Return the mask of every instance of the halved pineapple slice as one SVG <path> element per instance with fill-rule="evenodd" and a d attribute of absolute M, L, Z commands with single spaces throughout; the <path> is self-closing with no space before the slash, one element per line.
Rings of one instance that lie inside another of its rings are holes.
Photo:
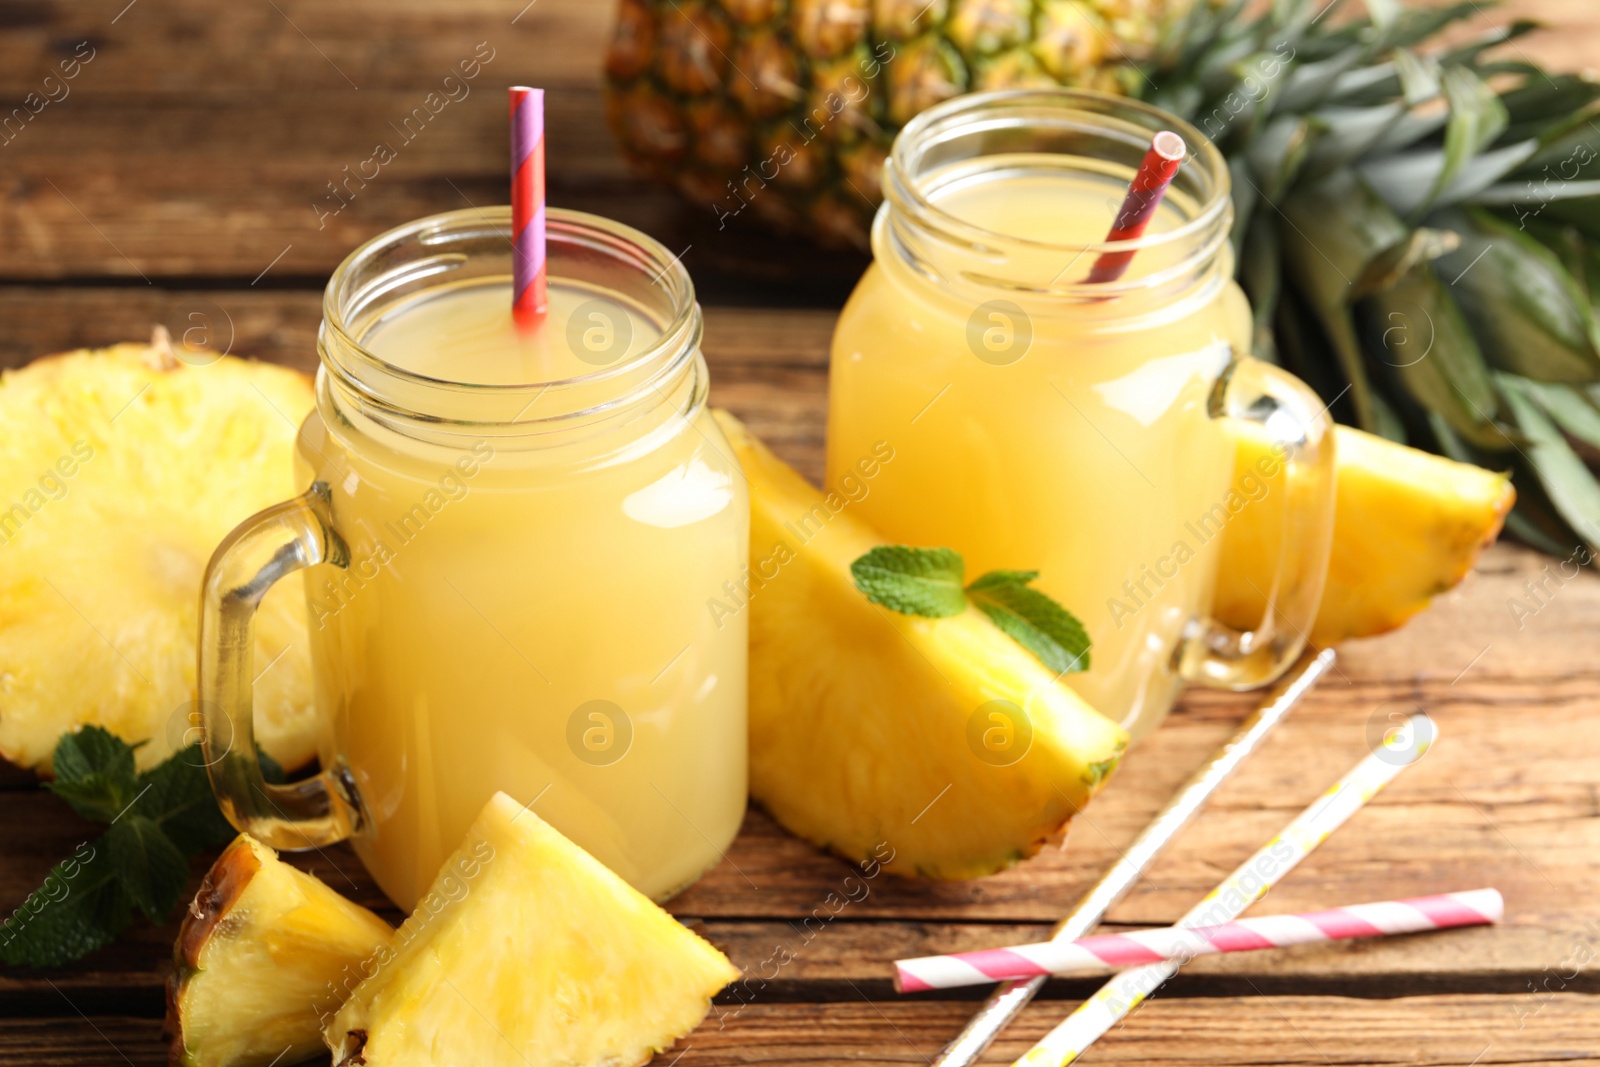
<path fill-rule="evenodd" d="M 854 585 L 849 564 L 882 541 L 836 494 L 826 498 L 763 446 L 731 414 L 715 413 L 744 467 L 752 502 L 750 595 L 738 608 L 750 611 L 750 776 L 752 796 L 791 831 L 852 861 L 876 861 L 898 873 L 953 879 L 984 876 L 1037 852 L 1096 793 L 1128 742 L 1125 732 L 1082 700 L 976 608 L 942 619 L 907 616 L 873 605 Z"/>
<path fill-rule="evenodd" d="M 741 975 L 724 956 L 504 792 L 495 794 L 396 938 L 397 949 L 350 997 L 324 1032 L 337 1067 L 431 1067 L 444 1064 L 489 1067 L 635 1067 L 694 1028 L 707 1015 L 712 995 Z"/>
<path fill-rule="evenodd" d="M 1349 427 L 1336 427 L 1336 519 L 1328 576 L 1320 610 L 1309 639 L 1317 646 L 1393 630 L 1427 607 L 1432 598 L 1456 586 L 1470 571 L 1481 550 L 1494 541 L 1516 497 L 1508 476 L 1410 448 Z M 1268 441 L 1248 424 L 1237 424 L 1236 487 L 1248 501 L 1227 524 L 1219 569 L 1215 609 L 1220 621 L 1239 628 L 1255 627 L 1261 619 L 1285 517 L 1274 496 L 1282 477 Z"/>
<path fill-rule="evenodd" d="M 199 356 L 159 343 L 70 353 L 40 360 L 0 378 L 0 597 L 0 756 L 46 773 L 59 736 L 81 725 L 95 723 L 131 742 L 147 741 L 136 754 L 142 768 L 199 738 L 191 710 L 195 689 L 197 616 L 202 570 L 221 537 L 249 514 L 297 493 L 292 442 L 313 401 L 310 381 L 295 371 L 230 357 Z M 305 610 L 302 590 L 288 582 L 269 593 L 257 618 L 255 722 L 259 744 L 286 767 L 302 765 L 316 753 Z"/>
<path fill-rule="evenodd" d="M 168 983 L 167 1033 L 173 1067 L 258 1067 L 272 1063 L 295 1064 L 321 1050 L 321 1028 L 345 996 L 372 968 L 393 937 L 393 930 L 375 914 L 345 899 L 314 877 L 282 862 L 271 849 L 242 834 L 224 851 L 208 873 L 186 915 L 174 949 L 175 970 Z"/>

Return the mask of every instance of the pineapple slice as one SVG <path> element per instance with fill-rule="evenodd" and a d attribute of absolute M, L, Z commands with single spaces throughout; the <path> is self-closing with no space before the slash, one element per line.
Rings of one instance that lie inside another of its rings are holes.
<path fill-rule="evenodd" d="M 215 546 L 232 527 L 259 509 L 297 494 L 292 441 L 313 400 L 310 382 L 293 370 L 227 357 L 183 363 L 161 336 L 154 346 L 131 344 L 46 358 L 0 377 L 0 616 L 0 756 L 45 773 L 60 735 L 91 722 L 135 743 L 140 767 L 148 767 L 199 737 L 191 714 L 195 689 L 197 621 L 201 573 Z M 299 766 L 316 754 L 303 592 L 293 587 L 270 591 L 257 617 L 255 718 L 258 743 L 284 766 Z"/>
<path fill-rule="evenodd" d="M 393 930 L 373 913 L 347 900 L 314 877 L 282 862 L 271 849 L 242 834 L 225 850 L 208 873 L 185 918 L 175 946 L 175 971 L 168 983 L 167 1033 L 173 1067 L 260 1067 L 271 1063 L 296 1064 L 321 1050 L 321 1026 L 393 937 Z"/>
<path fill-rule="evenodd" d="M 717 417 L 740 459 L 752 492 L 751 559 L 748 601 L 729 608 L 750 611 L 750 775 L 752 795 L 789 830 L 852 861 L 878 861 L 894 872 L 952 880 L 986 875 L 1036 853 L 1096 793 L 1128 742 L 1121 728 L 1094 710 L 976 608 L 942 619 L 907 616 L 874 605 L 854 586 L 849 564 L 882 541 L 836 494 L 826 498 L 765 448 L 732 416 L 718 410 Z"/>
<path fill-rule="evenodd" d="M 1321 607 L 1309 639 L 1321 647 L 1349 638 L 1378 634 L 1397 628 L 1466 576 L 1482 549 L 1494 541 L 1516 497 L 1509 477 L 1403 446 L 1347 426 L 1336 427 L 1336 519 L 1328 576 Z M 1248 484 L 1250 473 L 1276 469 L 1268 442 L 1248 424 L 1239 424 L 1236 486 L 1244 497 L 1257 501 L 1241 509 L 1227 527 L 1217 581 L 1216 612 L 1221 621 L 1239 628 L 1255 626 L 1261 618 L 1284 519 L 1281 508 L 1272 505 L 1273 490 L 1282 474 Z"/>
<path fill-rule="evenodd" d="M 382 958 L 375 974 L 360 984 L 324 1031 L 337 1067 L 430 1067 L 435 1064 L 480 1067 L 634 1067 L 693 1029 L 707 1015 L 712 995 L 741 975 L 723 955 L 507 794 L 495 794 L 398 935 L 395 952 Z"/>

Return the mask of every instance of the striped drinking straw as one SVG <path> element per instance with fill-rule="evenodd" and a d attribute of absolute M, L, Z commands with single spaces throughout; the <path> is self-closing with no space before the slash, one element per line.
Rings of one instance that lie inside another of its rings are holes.
<path fill-rule="evenodd" d="M 1035 977 L 1101 974 L 1141 965 L 1208 955 L 1348 939 L 1414 933 L 1497 923 L 1503 915 L 1503 900 L 1497 890 L 1490 888 L 1334 908 L 1313 912 L 1242 919 L 1211 926 L 1165 928 L 1086 937 L 1073 941 L 1049 941 L 1010 947 L 896 961 L 895 989 L 903 993 L 950 988 Z"/>
<path fill-rule="evenodd" d="M 1423 756 L 1438 735 L 1433 721 L 1419 712 L 1389 736 L 1381 747 L 1373 751 L 1183 916 L 1177 925 L 1190 928 L 1230 922 L 1267 892 L 1399 774 Z M 1018 1060 L 1013 1067 L 1065 1067 L 1146 999 L 1180 968 L 1181 960 L 1165 960 L 1120 971 Z"/>
<path fill-rule="evenodd" d="M 1133 240 L 1142 235 L 1186 155 L 1186 145 L 1179 135 L 1170 131 L 1161 131 L 1154 136 L 1151 146 L 1142 160 L 1105 241 L 1114 242 Z M 1103 253 L 1098 257 L 1087 278 L 1090 283 L 1104 283 L 1118 280 L 1126 270 L 1134 255 L 1132 250 Z"/>
<path fill-rule="evenodd" d="M 544 126 L 544 92 L 540 89 L 518 86 L 509 88 L 511 143 L 513 241 L 513 316 L 518 325 L 527 328 L 539 324 L 547 310 L 546 229 Z"/>

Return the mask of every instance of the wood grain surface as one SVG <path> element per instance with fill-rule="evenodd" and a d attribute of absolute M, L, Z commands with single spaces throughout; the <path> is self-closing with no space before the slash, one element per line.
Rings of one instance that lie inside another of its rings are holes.
<path fill-rule="evenodd" d="M 834 318 L 865 260 L 775 239 L 740 220 L 719 231 L 714 215 L 629 175 L 604 126 L 597 68 L 612 12 L 605 0 L 349 0 L 335 5 L 299 0 L 14 0 L 0 3 L 0 100 L 8 109 L 86 45 L 93 53 L 64 96 L 0 148 L 0 367 L 16 367 L 45 352 L 145 337 L 156 323 L 241 354 L 312 369 L 322 282 L 357 243 L 410 217 L 504 200 L 503 85 L 524 80 L 550 88 L 551 203 L 599 212 L 646 229 L 684 256 L 704 302 L 713 403 L 732 409 L 810 478 L 821 475 L 827 349 Z M 1109 918 L 1112 929 L 1169 923 L 1353 762 L 1388 718 L 1420 704 L 1440 723 L 1440 744 L 1269 896 L 1260 914 L 1492 884 L 1507 896 L 1506 922 L 1496 928 L 1201 959 L 1089 1054 L 1088 1062 L 1129 1064 L 1539 1064 L 1600 1059 L 1600 577 L 1567 580 L 1531 617 L 1512 612 L 1550 561 L 1518 546 L 1491 550 L 1469 581 L 1400 633 L 1346 645 L 1338 667 Z M 695 1065 L 930 1062 L 982 995 L 898 998 L 887 982 L 894 956 L 993 946 L 1039 936 L 1116 857 L 1168 795 L 1250 709 L 1251 697 L 1197 691 L 1131 755 L 1105 793 L 1073 826 L 1065 846 L 984 881 L 936 884 L 878 877 L 858 902 L 835 904 L 849 867 L 792 838 L 755 811 L 723 864 L 672 904 L 672 910 L 726 949 L 748 977 L 724 993 L 708 1022 L 658 1062 Z M 138 924 L 124 941 L 74 966 L 46 973 L 0 969 L 0 1066 L 165 1063 L 159 1021 L 173 929 Z M 52 864 L 92 832 L 22 771 L 0 770 L 0 910 L 16 906 Z M 485 46 L 494 52 L 466 98 L 445 108 L 335 215 L 326 192 L 460 63 Z M 1481 15 L 1531 14 L 1559 28 L 1519 40 L 1517 48 L 1559 66 L 1582 67 L 1600 50 L 1600 6 L 1592 0 L 1525 0 Z M 1002 1063 L 1047 1031 L 1093 983 L 1054 981 L 989 1057 Z M 298 859 L 338 889 L 397 918 L 346 847 Z"/>

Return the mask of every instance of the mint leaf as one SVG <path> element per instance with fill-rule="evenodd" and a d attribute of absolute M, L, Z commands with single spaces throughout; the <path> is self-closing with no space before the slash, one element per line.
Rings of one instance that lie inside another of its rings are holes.
<path fill-rule="evenodd" d="M 137 793 L 134 758 L 134 748 L 101 727 L 87 726 L 76 732 L 63 735 L 58 742 L 52 759 L 55 779 L 45 787 L 66 801 L 80 815 L 90 820 L 110 823 L 134 800 Z"/>
<path fill-rule="evenodd" d="M 178 850 L 186 856 L 232 839 L 236 832 L 220 811 L 212 793 L 200 746 L 194 745 L 177 753 L 139 776 L 140 795 L 134 810 L 159 825 Z"/>
<path fill-rule="evenodd" d="M 91 848 L 87 843 L 51 871 L 40 888 L 0 926 L 0 962 L 19 966 L 48 967 L 66 964 L 111 943 L 129 925 L 136 907 L 154 923 L 164 924 L 181 898 L 189 878 L 188 856 L 231 839 L 236 834 L 215 803 L 200 746 L 190 746 L 147 771 L 135 774 L 134 747 L 97 726 L 62 736 L 53 757 L 56 779 L 46 786 L 86 817 L 113 824 Z M 257 755 L 265 780 L 279 785 L 286 779 L 280 766 L 258 748 Z"/>
<path fill-rule="evenodd" d="M 171 914 L 187 883 L 189 871 L 185 857 L 154 821 L 144 815 L 129 813 L 115 823 L 105 836 L 106 849 L 117 880 L 123 890 L 153 924 L 162 925 Z"/>
<path fill-rule="evenodd" d="M 878 546 L 851 563 L 851 572 L 857 587 L 870 600 L 900 613 L 937 618 L 960 614 L 966 607 L 966 596 L 963 590 L 964 562 L 959 553 L 947 548 L 920 548 L 897 545 Z"/>
<path fill-rule="evenodd" d="M 12 966 L 47 967 L 64 965 L 111 943 L 131 919 L 131 902 L 117 881 L 104 837 L 94 846 L 82 845 L 72 857 L 55 866 L 42 884 L 0 927 L 0 959 Z"/>
<path fill-rule="evenodd" d="M 993 571 L 980 576 L 965 590 L 976 605 L 1002 630 L 1032 652 L 1050 669 L 1059 674 L 1083 670 L 1089 666 L 1090 640 L 1081 622 L 1052 598 L 1029 585 L 1038 575 L 1033 571 Z"/>

